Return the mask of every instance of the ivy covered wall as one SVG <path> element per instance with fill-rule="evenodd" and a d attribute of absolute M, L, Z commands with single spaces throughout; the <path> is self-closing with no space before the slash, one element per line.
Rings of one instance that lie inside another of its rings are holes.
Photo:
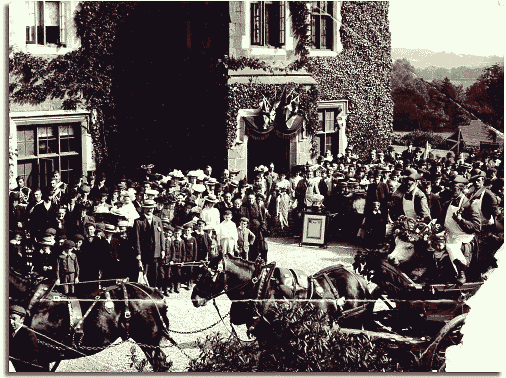
<path fill-rule="evenodd" d="M 312 106 L 304 106 L 302 113 L 306 120 L 308 134 L 314 136 L 318 128 L 317 109 L 317 101 L 348 100 L 349 105 L 346 132 L 348 144 L 353 146 L 356 153 L 364 154 L 371 149 L 386 149 L 390 144 L 393 121 L 393 102 L 391 98 L 390 76 L 392 67 L 391 58 L 391 38 L 388 19 L 388 2 L 379 1 L 363 2 L 343 2 L 341 8 L 340 25 L 340 34 L 343 50 L 335 57 L 308 57 L 308 24 L 302 21 L 310 19 L 306 2 L 290 2 L 290 9 L 294 32 L 298 39 L 297 48 L 299 59 L 289 64 L 286 69 L 294 71 L 304 68 L 311 73 L 317 84 L 306 99 L 316 101 Z M 237 113 L 240 109 L 249 109 L 257 107 L 263 93 L 269 99 L 277 92 L 279 95 L 282 89 L 269 85 L 259 86 L 252 84 L 231 87 L 228 94 L 227 129 L 227 147 L 231 148 L 236 137 Z M 235 59 L 231 58 L 227 60 L 228 69 L 236 70 L 246 67 L 269 72 L 273 69 L 265 62 L 250 58 L 242 57 Z"/>
<path fill-rule="evenodd" d="M 341 8 L 341 22 L 340 32 L 343 51 L 336 58 L 322 57 L 309 57 L 306 65 L 318 84 L 319 100 L 323 101 L 345 99 L 349 100 L 349 114 L 347 120 L 347 131 L 348 143 L 354 146 L 354 150 L 361 154 L 371 149 L 385 149 L 390 143 L 393 121 L 393 102 L 391 98 L 390 78 L 392 65 L 391 60 L 391 37 L 388 20 L 388 2 L 373 1 L 369 2 L 348 2 L 344 1 Z"/>

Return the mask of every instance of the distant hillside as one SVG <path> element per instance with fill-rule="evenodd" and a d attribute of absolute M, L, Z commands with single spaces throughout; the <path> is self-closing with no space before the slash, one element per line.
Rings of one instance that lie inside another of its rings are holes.
<path fill-rule="evenodd" d="M 425 49 L 392 48 L 392 57 L 394 61 L 398 59 L 404 58 L 408 59 L 415 68 L 423 69 L 431 66 L 436 67 L 441 67 L 449 69 L 461 67 L 479 68 L 489 66 L 499 62 L 504 63 L 504 57 L 496 56 L 480 56 L 459 54 L 443 52 L 436 52 Z"/>
<path fill-rule="evenodd" d="M 482 73 L 482 69 L 497 63 L 504 65 L 504 57 L 492 56 L 488 57 L 468 55 L 460 55 L 452 53 L 441 52 L 437 53 L 429 50 L 419 50 L 399 48 L 392 48 L 392 56 L 394 61 L 398 59 L 406 58 L 415 67 L 415 71 L 418 76 L 428 81 L 436 79 L 443 79 L 447 77 L 451 80 L 454 85 L 463 85 L 464 89 L 472 85 Z"/>

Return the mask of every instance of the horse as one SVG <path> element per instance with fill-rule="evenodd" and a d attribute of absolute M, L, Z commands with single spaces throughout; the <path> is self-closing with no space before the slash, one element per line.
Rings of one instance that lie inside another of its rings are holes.
<path fill-rule="evenodd" d="M 221 252 L 217 257 L 211 259 L 207 267 L 207 272 L 200 277 L 191 294 L 192 303 L 196 307 L 203 306 L 210 300 L 222 294 L 226 294 L 232 302 L 230 313 L 230 322 L 235 325 L 246 324 L 249 333 L 258 339 L 269 331 L 272 321 L 280 307 L 290 306 L 299 301 L 289 301 L 293 299 L 302 300 L 303 304 L 313 303 L 320 313 L 326 315 L 329 322 L 352 328 L 359 328 L 368 323 L 367 313 L 372 313 L 373 301 L 366 301 L 371 298 L 365 279 L 341 264 L 323 269 L 310 277 L 298 270 L 276 267 L 275 262 L 267 265 L 260 259 L 253 262 Z"/>
<path fill-rule="evenodd" d="M 143 285 L 122 280 L 112 280 L 106 283 L 110 285 L 99 288 L 97 283 L 86 293 L 82 293 L 77 297 L 65 295 L 55 290 L 55 282 L 41 281 L 34 281 L 11 270 L 9 276 L 9 290 L 10 302 L 23 305 L 28 311 L 24 325 L 36 333 L 38 340 L 38 360 L 43 369 L 49 371 L 49 364 L 54 361 L 53 372 L 62 359 L 73 359 L 98 353 L 119 338 L 125 340 L 132 338 L 144 352 L 154 371 L 167 371 L 169 366 L 166 361 L 166 356 L 160 347 L 162 340 L 166 339 L 176 345 L 168 332 L 167 308 L 162 295 L 158 291 Z"/>

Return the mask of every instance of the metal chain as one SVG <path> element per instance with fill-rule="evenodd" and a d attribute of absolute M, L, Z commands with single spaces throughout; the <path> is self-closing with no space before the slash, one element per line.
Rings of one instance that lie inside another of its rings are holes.
<path fill-rule="evenodd" d="M 178 334 L 193 334 L 205 331 L 211 328 L 212 328 L 222 321 L 222 319 L 220 319 L 213 324 L 202 329 L 193 331 L 177 331 L 169 329 L 169 332 L 172 332 Z M 224 319 L 230 315 L 230 311 L 222 318 Z"/>

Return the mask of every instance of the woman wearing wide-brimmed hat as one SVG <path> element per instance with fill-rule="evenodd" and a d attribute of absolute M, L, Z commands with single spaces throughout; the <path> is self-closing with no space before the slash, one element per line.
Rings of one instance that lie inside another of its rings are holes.
<path fill-rule="evenodd" d="M 209 225 L 217 231 L 220 223 L 220 213 L 218 209 L 214 207 L 218 200 L 214 194 L 210 194 L 204 198 L 204 208 L 201 213 L 201 219 L 205 221 L 207 225 Z"/>

